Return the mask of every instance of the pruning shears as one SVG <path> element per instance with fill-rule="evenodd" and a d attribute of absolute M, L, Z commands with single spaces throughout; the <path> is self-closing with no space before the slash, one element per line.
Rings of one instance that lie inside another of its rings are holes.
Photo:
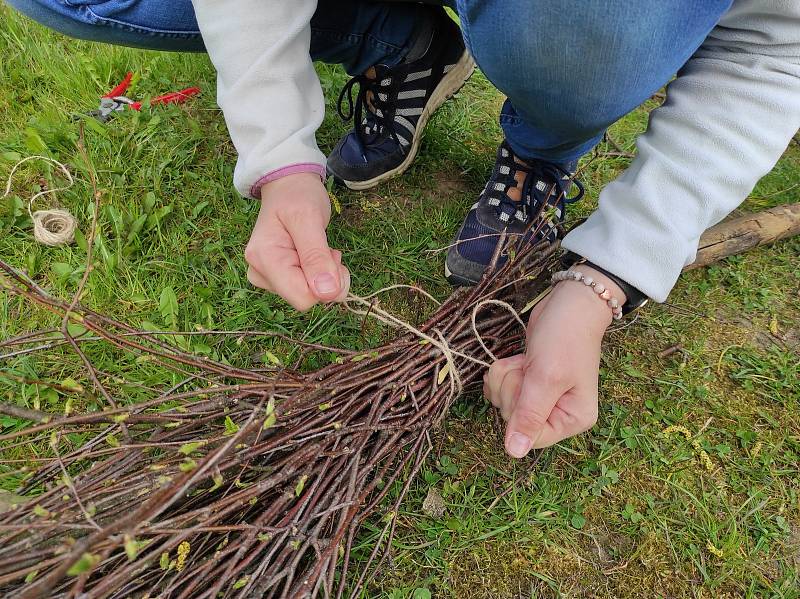
<path fill-rule="evenodd" d="M 131 83 L 133 76 L 133 72 L 128 72 L 123 81 L 106 94 L 101 96 L 98 108 L 88 113 L 91 116 L 102 122 L 108 121 L 115 113 L 124 111 L 126 107 L 139 112 L 143 105 L 141 101 L 135 101 L 124 95 Z M 184 103 L 188 99 L 200 93 L 200 87 L 191 87 L 178 91 L 172 92 L 149 99 L 149 106 Z"/>

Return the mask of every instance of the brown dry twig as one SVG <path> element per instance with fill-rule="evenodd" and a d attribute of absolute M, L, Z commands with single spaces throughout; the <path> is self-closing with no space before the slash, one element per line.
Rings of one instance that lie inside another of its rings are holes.
<path fill-rule="evenodd" d="M 632 153 L 625 151 L 613 137 L 608 133 L 604 133 L 604 140 L 615 149 L 612 151 L 601 152 L 603 156 L 610 156 L 621 157 L 629 159 L 632 159 L 636 156 Z"/>

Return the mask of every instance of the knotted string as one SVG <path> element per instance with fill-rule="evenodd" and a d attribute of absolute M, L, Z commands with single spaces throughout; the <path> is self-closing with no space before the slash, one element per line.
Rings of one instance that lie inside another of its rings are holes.
<path fill-rule="evenodd" d="M 488 363 L 453 349 L 439 329 L 434 330 L 439 339 L 437 339 L 427 334 L 405 321 L 376 306 L 374 302 L 370 302 L 367 298 L 358 296 L 350 293 L 344 301 L 345 306 L 353 313 L 361 315 L 370 316 L 383 323 L 396 328 L 404 329 L 440 350 L 445 359 L 450 383 L 449 401 L 453 399 L 460 394 L 463 389 L 463 383 L 454 358 L 457 356 L 481 365 L 485 367 L 489 367 Z M 359 310 L 352 307 L 351 303 L 359 304 L 368 308 L 367 310 Z M 374 293 L 368 297 L 373 297 L 391 288 L 385 288 Z"/>
<path fill-rule="evenodd" d="M 404 329 L 440 350 L 445 359 L 450 380 L 450 398 L 457 396 L 463 391 L 463 384 L 461 376 L 456 366 L 455 357 L 459 357 L 488 368 L 490 364 L 482 360 L 453 349 L 441 331 L 433 329 L 438 339 L 427 334 L 411 324 L 397 317 L 377 306 L 368 299 L 392 289 L 407 286 L 395 285 L 380 290 L 366 297 L 359 296 L 349 293 L 344 303 L 349 310 L 360 315 L 367 315 L 396 328 Z M 486 305 L 494 305 L 499 306 L 509 311 L 517 322 L 525 329 L 525 324 L 517 311 L 509 304 L 500 300 L 492 299 L 484 299 L 476 304 L 473 309 L 471 319 L 471 325 L 472 331 L 481 346 L 493 361 L 497 359 L 493 353 L 488 349 L 477 329 L 476 318 L 478 311 Z M 358 310 L 348 304 L 353 303 L 366 306 L 368 310 Z"/>

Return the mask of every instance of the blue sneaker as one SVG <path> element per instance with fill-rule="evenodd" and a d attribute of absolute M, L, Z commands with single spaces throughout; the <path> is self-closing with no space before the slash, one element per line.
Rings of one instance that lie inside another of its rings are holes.
<path fill-rule="evenodd" d="M 417 155 L 424 128 L 435 110 L 462 87 L 474 70 L 475 64 L 466 49 L 459 28 L 442 9 L 434 9 L 432 25 L 424 34 L 428 39 L 418 44 L 417 57 L 409 55 L 405 62 L 391 68 L 381 65 L 374 66 L 364 74 L 353 78 L 345 85 L 339 97 L 339 114 L 345 120 L 354 119 L 355 127 L 337 144 L 327 161 L 327 173 L 339 183 L 356 190 L 365 190 L 405 171 Z M 354 101 L 353 88 L 359 84 L 359 91 Z M 342 107 L 346 98 L 348 105 L 346 112 Z"/>
<path fill-rule="evenodd" d="M 554 239 L 556 235 L 556 227 L 552 220 L 563 221 L 565 204 L 575 202 L 583 196 L 584 190 L 582 184 L 573 178 L 572 172 L 576 165 L 560 165 L 540 160 L 522 162 L 517 159 L 505 140 L 499 147 L 493 172 L 478 200 L 472 207 L 448 251 L 445 264 L 445 274 L 449 282 L 455 285 L 474 285 L 479 281 L 493 256 L 502 232 L 506 231 L 507 235 L 532 236 L 528 226 L 541 209 L 552 212 L 551 220 L 530 241 L 539 241 L 547 237 Z M 575 195 L 567 197 L 572 183 L 578 190 Z M 500 255 L 497 266 L 503 265 L 509 256 Z"/>

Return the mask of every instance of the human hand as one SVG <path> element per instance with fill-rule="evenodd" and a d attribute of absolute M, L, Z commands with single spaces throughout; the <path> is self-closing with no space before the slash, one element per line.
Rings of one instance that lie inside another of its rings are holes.
<path fill-rule="evenodd" d="M 612 310 L 587 286 L 567 280 L 558 284 L 532 311 L 527 328 L 527 353 L 495 361 L 484 378 L 484 395 L 501 413 L 506 422 L 505 447 L 508 454 L 521 459 L 533 448 L 543 448 L 588 430 L 595 424 L 598 414 L 598 375 L 602 340 L 605 330 L 612 321 Z M 589 267 L 581 266 L 577 269 L 602 284 L 623 304 L 626 298 L 620 288 L 604 275 Z"/>
<path fill-rule="evenodd" d="M 311 173 L 298 173 L 283 177 L 264 185 L 261 190 L 261 208 L 250 239 L 245 249 L 245 258 L 249 265 L 247 276 L 251 284 L 279 295 L 299 311 L 308 310 L 318 302 L 342 301 L 346 297 L 350 284 L 350 273 L 341 261 L 341 252 L 329 248 L 325 231 L 331 216 L 330 202 L 325 188 L 318 175 Z"/>

